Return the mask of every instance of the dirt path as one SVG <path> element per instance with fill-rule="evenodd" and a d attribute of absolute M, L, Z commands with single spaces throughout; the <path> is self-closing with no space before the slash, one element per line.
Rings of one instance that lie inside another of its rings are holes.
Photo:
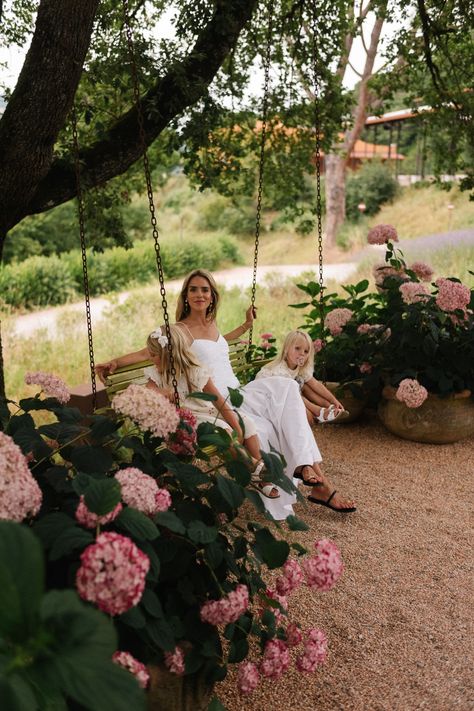
<path fill-rule="evenodd" d="M 327 632 L 331 651 L 327 664 L 313 675 L 301 675 L 293 668 L 278 682 L 265 682 L 249 699 L 238 698 L 233 675 L 218 690 L 229 711 L 419 711 L 471 711 L 474 707 L 472 627 L 472 539 L 469 516 L 472 509 L 472 475 L 474 471 L 474 439 L 446 446 L 416 444 L 393 437 L 374 417 L 358 424 L 330 426 L 317 430 L 318 443 L 325 458 L 326 469 L 339 489 L 356 497 L 359 512 L 345 517 L 309 504 L 298 504 L 298 513 L 311 527 L 311 532 L 294 534 L 309 547 L 315 538 L 330 537 L 341 549 L 346 568 L 343 576 L 333 591 L 317 594 L 302 590 L 290 597 L 290 614 L 305 627 L 318 626 Z"/>

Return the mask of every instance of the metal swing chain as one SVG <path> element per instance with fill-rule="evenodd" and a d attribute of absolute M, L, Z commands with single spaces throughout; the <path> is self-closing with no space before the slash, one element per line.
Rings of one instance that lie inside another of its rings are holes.
<path fill-rule="evenodd" d="M 171 335 L 167 302 L 158 231 L 151 178 L 151 173 L 146 144 L 146 137 L 142 105 L 140 96 L 138 72 L 132 35 L 129 18 L 129 9 L 128 0 L 123 0 L 123 8 L 124 26 L 126 35 L 129 58 L 131 64 L 134 102 L 136 107 L 140 141 L 142 149 L 143 161 L 153 238 L 160 288 L 161 300 L 167 340 L 167 345 L 172 383 L 174 391 L 175 406 L 180 407 L 180 403 L 177 380 L 171 341 Z"/>
<path fill-rule="evenodd" d="M 317 229 L 318 263 L 319 261 L 319 312 L 321 328 L 321 338 L 323 346 L 320 357 L 322 376 L 322 380 L 326 381 L 326 363 L 324 353 L 324 347 L 325 343 L 324 334 L 324 323 L 325 319 L 324 310 L 324 288 L 323 263 L 322 211 L 321 190 L 321 117 L 318 93 L 318 83 L 317 52 L 316 29 L 316 15 L 313 19 L 312 56 L 314 96 L 314 125 L 315 131 L 316 185 L 317 190 L 316 197 Z"/>
<path fill-rule="evenodd" d="M 97 406 L 97 397 L 94 354 L 93 343 L 89 285 L 85 233 L 85 205 L 81 181 L 81 168 L 79 154 L 79 147 L 76 108 L 73 104 L 71 115 L 74 161 L 76 184 L 79 228 L 81 249 L 84 291 L 89 353 L 92 394 L 92 399 L 93 411 Z"/>
<path fill-rule="evenodd" d="M 266 46 L 264 58 L 264 92 L 262 106 L 262 120 L 259 161 L 259 170 L 255 232 L 255 242 L 252 285 L 251 294 L 251 303 L 252 311 L 255 307 L 257 276 L 258 254 L 260 231 L 263 185 L 265 153 L 265 147 L 267 130 L 268 104 L 269 73 L 271 54 L 271 44 L 273 25 L 273 10 L 274 4 L 273 0 L 269 0 L 267 4 L 268 22 L 267 27 Z M 249 331 L 249 348 L 252 344 L 253 330 L 253 321 Z"/>

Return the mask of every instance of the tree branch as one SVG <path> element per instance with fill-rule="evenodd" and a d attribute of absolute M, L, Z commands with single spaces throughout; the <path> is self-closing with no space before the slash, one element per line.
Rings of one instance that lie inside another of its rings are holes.
<path fill-rule="evenodd" d="M 241 31 L 251 16 L 257 0 L 217 0 L 214 15 L 199 35 L 193 48 L 185 58 L 172 66 L 166 75 L 159 79 L 142 99 L 142 106 L 147 145 L 151 144 L 169 123 L 174 118 L 203 96 L 226 56 L 235 44 Z M 82 151 L 80 156 L 84 185 L 97 186 L 123 172 L 140 157 L 142 150 L 138 128 L 137 110 L 134 106 L 111 126 L 105 137 L 90 147 Z M 43 211 L 70 199 L 76 195 L 74 163 L 58 159 L 52 160 L 52 146 L 72 104 L 77 84 L 72 90 L 68 87 L 66 106 L 60 126 L 55 126 L 51 137 L 47 165 L 42 175 L 35 174 L 36 182 L 32 181 L 36 189 L 33 195 L 29 190 L 26 200 L 20 198 L 18 186 L 15 191 L 16 199 L 21 207 L 17 209 L 14 219 L 9 221 L 9 228 L 25 215 Z M 32 126 L 32 116 L 26 110 L 22 140 L 28 154 L 37 144 L 37 136 Z M 53 83 L 55 95 L 61 95 L 66 87 L 53 81 L 55 68 L 49 68 L 47 80 Z M 74 0 L 43 0 L 41 5 L 58 3 L 62 5 L 77 4 Z M 39 125 L 48 125 L 47 114 L 43 109 L 42 116 L 35 115 L 34 120 Z M 30 62 L 27 74 L 30 82 L 33 69 Z M 14 114 L 13 96 L 8 106 Z M 65 52 L 71 52 L 71 37 Z M 2 201 L 2 187 L 0 183 L 0 204 Z M 2 153 L 0 131 L 0 159 Z M 84 58 L 78 67 L 80 73 Z"/>

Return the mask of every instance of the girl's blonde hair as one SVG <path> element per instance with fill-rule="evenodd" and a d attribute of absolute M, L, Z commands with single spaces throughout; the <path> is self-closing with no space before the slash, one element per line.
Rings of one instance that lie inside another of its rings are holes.
<path fill-rule="evenodd" d="M 285 338 L 282 349 L 281 354 L 275 359 L 274 363 L 280 363 L 286 360 L 290 348 L 299 337 L 303 338 L 308 346 L 309 350 L 307 360 L 304 366 L 298 366 L 298 375 L 300 375 L 306 380 L 313 376 L 314 368 L 314 348 L 313 343 L 308 333 L 300 330 L 295 330 L 289 332 Z"/>
<path fill-rule="evenodd" d="M 216 283 L 211 273 L 203 269 L 195 269 L 185 277 L 177 302 L 176 313 L 176 320 L 177 322 L 181 321 L 188 316 L 190 311 L 188 302 L 187 301 L 187 293 L 190 280 L 195 277 L 202 277 L 208 281 L 211 291 L 211 303 L 207 310 L 206 314 L 209 320 L 214 320 L 216 317 L 219 300 L 219 294 Z"/>
<path fill-rule="evenodd" d="M 197 388 L 191 379 L 191 368 L 202 366 L 201 365 L 189 347 L 185 336 L 180 327 L 174 325 L 170 325 L 171 345 L 176 379 L 178 380 L 182 377 L 186 378 L 187 387 L 190 392 Z M 157 338 L 150 334 L 147 340 L 147 347 L 149 352 L 152 357 L 158 356 L 160 360 L 159 366 L 156 366 L 163 377 L 163 381 L 169 386 L 172 385 L 172 381 L 168 343 L 162 346 Z M 166 335 L 166 330 L 161 328 L 163 335 Z"/>

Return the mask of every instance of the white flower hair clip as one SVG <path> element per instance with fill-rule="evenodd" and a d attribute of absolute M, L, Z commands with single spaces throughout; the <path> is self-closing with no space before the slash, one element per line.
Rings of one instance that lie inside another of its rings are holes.
<path fill-rule="evenodd" d="M 168 344 L 168 340 L 167 336 L 162 333 L 162 329 L 159 327 L 151 333 L 151 337 L 158 340 L 160 347 L 164 347 Z"/>

